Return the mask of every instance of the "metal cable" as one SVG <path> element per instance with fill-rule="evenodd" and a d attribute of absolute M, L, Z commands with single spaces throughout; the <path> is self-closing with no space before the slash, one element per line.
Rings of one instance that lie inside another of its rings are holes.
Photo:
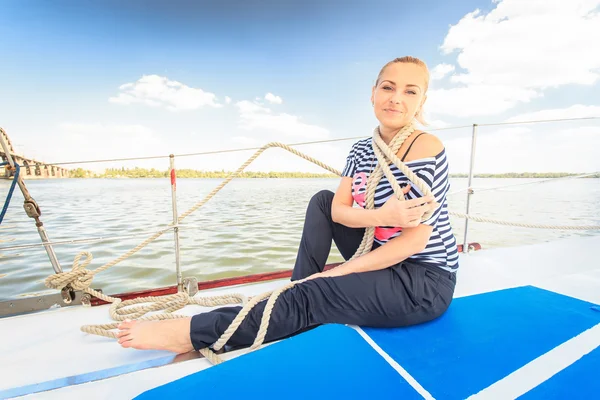
<path fill-rule="evenodd" d="M 475 124 L 478 126 L 496 126 L 509 125 L 524 124 L 535 123 L 558 122 L 564 121 L 587 120 L 595 120 L 600 119 L 600 116 L 596 116 L 594 117 L 584 117 L 572 118 L 556 119 L 540 120 L 520 121 L 516 121 L 496 123 L 480 124 Z"/>
<path fill-rule="evenodd" d="M 563 121 L 588 120 L 595 120 L 600 119 L 600 116 L 596 117 L 567 118 L 563 119 L 539 120 L 522 121 L 495 123 L 479 124 L 456 126 L 428 129 L 428 131 L 439 131 L 459 129 L 469 128 L 474 125 L 481 126 L 496 126 L 522 124 L 539 123 Z M 124 161 L 147 160 L 154 159 L 169 158 L 169 155 L 160 155 L 156 156 L 138 157 L 108 159 L 90 160 L 70 161 L 66 162 L 48 163 L 36 164 L 42 166 L 52 166 L 95 163 Z M 257 150 L 263 147 L 249 147 L 247 148 L 230 149 L 190 153 L 174 155 L 176 157 L 184 157 L 217 154 Z M 313 144 L 337 142 L 342 141 L 363 139 L 369 136 L 358 136 L 354 137 L 349 137 L 316 141 L 302 142 L 287 144 L 287 146 L 297 146 Z"/>
<path fill-rule="evenodd" d="M 507 185 L 491 187 L 480 187 L 482 188 L 475 187 L 472 189 L 476 192 L 480 192 L 492 190 L 496 190 L 500 189 L 526 185 L 539 184 L 549 182 L 554 182 L 562 180 L 571 179 L 583 178 L 600 174 L 600 171 L 596 172 L 579 175 L 554 178 L 549 178 L 532 182 L 525 182 Z"/>
<path fill-rule="evenodd" d="M 571 179 L 583 178 L 600 174 L 600 170 L 596 172 L 583 174 L 579 175 L 551 178 L 544 179 L 532 182 L 525 182 L 507 185 L 490 187 L 472 187 L 473 193 L 507 188 L 526 185 L 539 184 L 549 182 L 554 182 L 562 180 Z M 468 186 L 467 188 L 458 189 L 447 194 L 449 196 L 455 195 L 469 190 Z M 534 179 L 540 179 L 538 178 L 531 178 Z"/>

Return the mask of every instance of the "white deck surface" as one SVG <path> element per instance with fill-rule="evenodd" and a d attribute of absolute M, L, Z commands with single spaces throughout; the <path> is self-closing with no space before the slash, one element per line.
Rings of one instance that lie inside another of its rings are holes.
<path fill-rule="evenodd" d="M 60 309 L 29 315 L 0 319 L 0 391 L 27 385 L 141 362 L 171 355 L 166 352 L 123 349 L 114 340 L 86 334 L 79 330 L 81 325 L 111 322 L 106 306 L 90 308 L 79 307 Z M 584 300 L 600 304 L 600 262 L 593 255 L 596 249 L 600 247 L 600 235 L 521 247 L 478 251 L 462 256 L 455 297 L 458 297 L 524 285 L 533 285 Z M 48 392 L 38 393 L 23 398 L 60 399 L 105 398 L 116 399 L 130 399 L 147 390 L 209 367 L 209 362 L 201 358 L 130 373 L 98 381 L 63 388 Z M 201 292 L 198 296 L 221 294 L 225 292 L 240 292 L 251 295 L 279 287 L 283 281 L 270 282 Z M 196 306 L 190 306 L 180 312 L 190 315 L 207 310 Z M 233 353 L 225 356 L 227 358 L 237 355 Z"/>

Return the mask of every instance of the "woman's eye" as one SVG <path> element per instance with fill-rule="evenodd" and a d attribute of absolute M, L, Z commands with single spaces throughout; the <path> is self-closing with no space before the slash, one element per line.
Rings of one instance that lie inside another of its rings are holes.
<path fill-rule="evenodd" d="M 393 89 L 389 86 L 384 86 L 383 89 L 386 90 L 390 90 Z"/>
<path fill-rule="evenodd" d="M 416 95 L 416 93 L 417 92 L 410 90 L 406 92 L 410 94 L 412 95 Z"/>

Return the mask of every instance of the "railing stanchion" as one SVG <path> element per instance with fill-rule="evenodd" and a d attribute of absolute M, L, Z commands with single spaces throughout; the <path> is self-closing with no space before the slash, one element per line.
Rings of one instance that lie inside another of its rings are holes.
<path fill-rule="evenodd" d="M 24 197 L 24 208 L 28 217 L 34 219 L 38 232 L 52 266 L 56 274 L 63 272 L 61 266 L 52 246 L 49 244 L 50 240 L 43 223 L 40 218 L 41 214 L 41 210 L 35 200 L 31 196 L 27 188 L 21 175 L 18 176 L 17 183 Z M 16 161 L 14 160 L 7 140 L 5 140 L 6 134 L 0 127 L 0 149 L 3 150 L 8 164 L 11 168 L 15 168 Z"/>
<path fill-rule="evenodd" d="M 470 159 L 470 163 L 468 181 L 467 195 L 466 202 L 466 209 L 465 213 L 468 217 L 470 206 L 470 200 L 473 193 L 472 187 L 472 183 L 474 167 L 475 154 L 476 144 L 477 128 L 478 124 L 473 124 L 472 133 L 472 143 Z M 468 240 L 467 241 L 468 233 L 468 229 L 469 219 L 465 218 L 464 234 L 463 245 L 463 253 L 468 253 L 469 249 Z"/>
<path fill-rule="evenodd" d="M 176 185 L 176 172 L 174 162 L 174 157 L 176 157 L 172 154 L 168 157 L 170 157 L 170 174 L 171 184 L 172 206 L 173 217 L 174 233 L 175 250 L 176 272 L 177 286 L 178 292 L 183 292 L 183 280 L 180 262 L 180 249 L 179 238 L 178 215 L 177 208 Z"/>

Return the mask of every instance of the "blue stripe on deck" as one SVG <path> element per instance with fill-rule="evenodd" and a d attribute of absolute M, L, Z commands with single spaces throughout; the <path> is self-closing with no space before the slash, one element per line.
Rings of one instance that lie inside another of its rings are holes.
<path fill-rule="evenodd" d="M 518 398 L 524 400 L 551 399 L 589 399 L 600 398 L 600 379 L 597 374 L 600 369 L 600 346 L 593 351 L 584 356 L 573 364 L 557 374 L 550 379 Z"/>
<path fill-rule="evenodd" d="M 138 399 L 193 398 L 210 399 L 223 398 L 258 399 L 273 398 L 296 399 L 326 399 L 349 398 L 378 399 L 423 399 L 354 329 L 340 325 L 325 325 L 304 333 L 180 379 L 141 394 Z"/>
<path fill-rule="evenodd" d="M 385 351 L 393 358 L 436 399 L 463 399 L 482 390 L 538 357 L 596 324 L 600 321 L 600 313 L 591 309 L 593 304 L 534 287 L 527 286 L 454 299 L 446 313 L 436 320 L 423 324 L 406 328 L 390 329 L 362 328 Z"/>

